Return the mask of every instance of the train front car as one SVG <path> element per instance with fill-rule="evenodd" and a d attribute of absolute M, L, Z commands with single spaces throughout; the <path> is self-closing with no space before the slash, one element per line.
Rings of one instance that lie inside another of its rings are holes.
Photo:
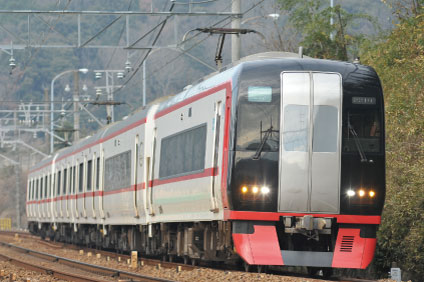
<path fill-rule="evenodd" d="M 239 77 L 234 119 L 234 149 L 231 153 L 232 164 L 229 170 L 228 196 L 231 210 L 226 218 L 233 221 L 233 240 L 237 252 L 248 265 L 273 265 L 306 266 L 310 270 L 338 268 L 366 268 L 372 260 L 376 244 L 376 230 L 379 224 L 385 196 L 385 163 L 383 95 L 378 76 L 372 68 L 357 64 L 322 60 L 286 58 L 243 63 Z"/>

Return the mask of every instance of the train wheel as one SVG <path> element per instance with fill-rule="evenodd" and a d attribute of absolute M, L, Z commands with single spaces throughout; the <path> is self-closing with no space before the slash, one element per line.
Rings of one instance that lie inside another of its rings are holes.
<path fill-rule="evenodd" d="M 196 259 L 192 258 L 191 260 L 191 264 L 192 266 L 196 266 L 198 263 L 198 259 Z"/>
<path fill-rule="evenodd" d="M 251 265 L 246 262 L 243 262 L 243 264 L 245 272 L 249 272 L 250 271 L 250 267 Z"/>
<path fill-rule="evenodd" d="M 266 272 L 267 266 L 265 265 L 257 265 L 257 271 L 258 273 L 262 273 Z"/>
<path fill-rule="evenodd" d="M 307 267 L 307 269 L 308 275 L 313 276 L 317 275 L 317 274 L 320 269 L 316 267 Z"/>
<path fill-rule="evenodd" d="M 189 257 L 186 255 L 184 255 L 183 260 L 184 265 L 185 264 L 189 264 Z"/>
<path fill-rule="evenodd" d="M 332 276 L 333 274 L 333 269 L 331 268 L 323 268 L 322 270 L 322 274 L 324 278 L 328 278 Z"/>

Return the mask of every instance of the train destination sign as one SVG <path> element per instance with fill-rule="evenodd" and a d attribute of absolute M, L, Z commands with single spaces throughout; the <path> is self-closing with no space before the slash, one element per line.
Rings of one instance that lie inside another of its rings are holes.
<path fill-rule="evenodd" d="M 352 97 L 352 104 L 372 105 L 375 105 L 376 103 L 376 98 L 374 97 Z"/>

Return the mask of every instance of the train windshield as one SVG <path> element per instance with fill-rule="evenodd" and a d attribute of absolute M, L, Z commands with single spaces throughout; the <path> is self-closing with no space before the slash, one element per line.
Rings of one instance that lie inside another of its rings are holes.
<path fill-rule="evenodd" d="M 243 74 L 240 85 L 238 104 L 238 117 L 236 141 L 236 150 L 252 151 L 256 151 L 258 156 L 263 151 L 272 151 L 274 152 L 279 150 L 279 135 L 280 113 L 279 109 L 280 105 L 280 89 L 278 76 L 274 75 L 269 75 L 267 71 L 259 73 L 247 69 Z"/>
<path fill-rule="evenodd" d="M 343 136 L 343 152 L 359 152 L 360 154 L 371 153 L 377 153 L 381 151 L 381 130 L 380 113 L 375 109 L 354 109 L 347 109 L 344 115 Z M 367 157 L 361 155 L 362 158 Z"/>

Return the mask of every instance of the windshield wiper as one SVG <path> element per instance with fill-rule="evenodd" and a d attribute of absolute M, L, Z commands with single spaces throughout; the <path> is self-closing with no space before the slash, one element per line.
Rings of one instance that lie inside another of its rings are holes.
<path fill-rule="evenodd" d="M 358 151 L 361 159 L 361 162 L 366 162 L 368 161 L 366 157 L 365 153 L 362 147 L 358 136 L 355 130 L 352 125 L 351 126 L 349 119 L 348 122 L 348 128 L 351 133 L 352 134 L 354 138 L 353 138 Z"/>
<path fill-rule="evenodd" d="M 257 160 L 260 159 L 261 154 L 263 150 L 264 146 L 266 142 L 269 138 L 273 131 L 273 126 L 271 125 L 269 129 L 266 130 L 263 138 L 255 154 L 252 158 L 253 160 Z"/>

